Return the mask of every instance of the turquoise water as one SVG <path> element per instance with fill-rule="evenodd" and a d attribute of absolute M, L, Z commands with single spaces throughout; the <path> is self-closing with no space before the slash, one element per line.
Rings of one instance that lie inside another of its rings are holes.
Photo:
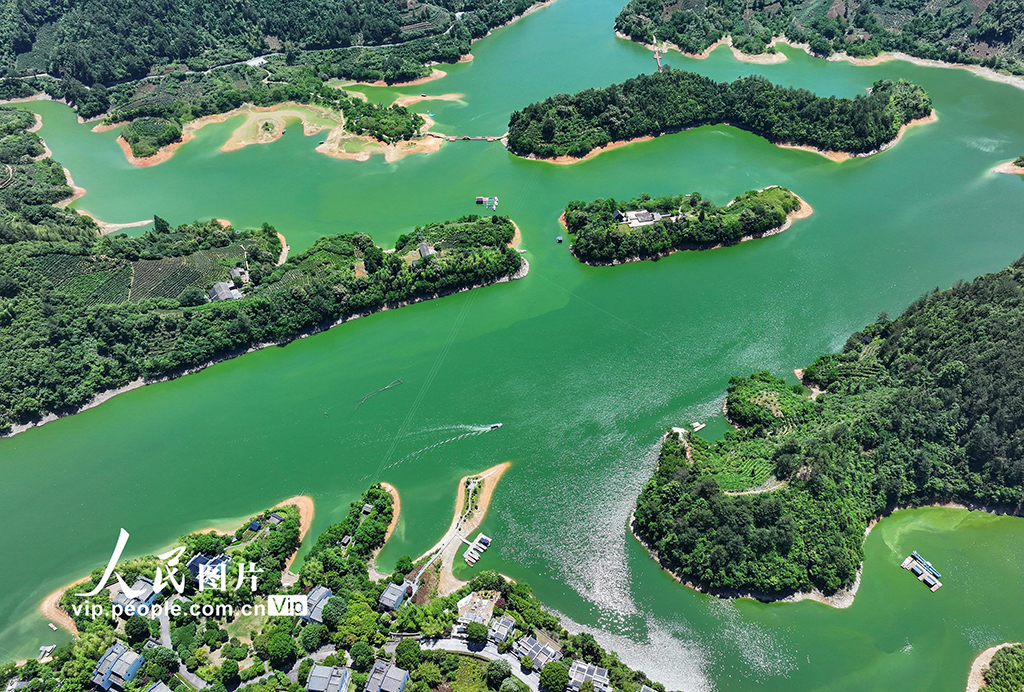
<path fill-rule="evenodd" d="M 654 464 L 658 439 L 665 427 L 702 419 L 721 432 L 720 407 L 729 376 L 765 368 L 783 376 L 841 343 L 881 310 L 897 313 L 923 291 L 1004 267 L 1024 253 L 1024 180 L 988 171 L 1024 151 L 1024 92 L 962 71 L 890 62 L 872 68 L 825 62 L 785 48 L 789 61 L 769 67 L 739 63 L 725 49 L 700 62 L 670 54 L 668 63 L 722 79 L 755 73 L 825 94 L 855 95 L 880 78 L 904 76 L 928 88 L 940 120 L 911 130 L 897 146 L 875 157 L 836 164 L 811 153 L 779 149 L 748 133 L 723 126 L 702 128 L 619 149 L 570 167 L 517 159 L 496 143 L 460 142 L 394 163 L 338 161 L 312 152 L 319 140 L 293 128 L 277 142 L 225 154 L 217 150 L 240 120 L 206 127 L 167 162 L 144 170 L 127 164 L 111 133 L 94 134 L 59 103 L 26 104 L 45 118 L 41 136 L 88 193 L 76 205 L 108 222 L 128 222 L 158 214 L 174 222 L 218 216 L 242 227 L 271 221 L 298 251 L 325 233 L 367 231 L 384 245 L 415 225 L 475 212 L 474 196 L 494 194 L 521 229 L 531 271 L 527 278 L 357 320 L 323 334 L 226 362 L 185 378 L 131 392 L 89 411 L 0 442 L 0 505 L 9 519 L 0 546 L 0 654 L 24 655 L 56 639 L 34 609 L 44 594 L 105 562 L 121 525 L 131 532 L 131 553 L 155 551 L 186 530 L 241 516 L 303 491 L 318 502 L 313 534 L 335 521 L 368 483 L 387 479 L 402 492 L 403 518 L 381 557 L 382 567 L 431 547 L 449 525 L 458 477 L 511 459 L 482 530 L 497 540 L 478 565 L 528 580 L 547 604 L 673 690 L 887 690 L 912 683 L 926 690 L 961 690 L 972 657 L 992 644 L 1021 638 L 1024 521 L 949 510 L 909 511 L 883 521 L 867 540 L 863 583 L 854 606 L 841 612 L 812 602 L 768 605 L 714 600 L 688 591 L 663 574 L 625 530 L 627 517 Z M 448 77 L 415 88 L 365 91 L 385 102 L 400 93 L 463 93 L 465 102 L 422 102 L 414 108 L 435 113 L 439 131 L 470 135 L 501 134 L 511 110 L 556 92 L 608 84 L 655 68 L 651 53 L 611 34 L 617 1 L 560 0 L 474 45 L 474 62 L 448 67 Z M 816 213 L 781 235 L 729 248 L 610 268 L 581 266 L 556 242 L 558 215 L 568 200 L 699 191 L 718 202 L 769 184 L 787 185 L 810 203 Z M 910 549 L 920 550 L 943 570 L 946 587 L 932 595 L 897 566 Z M 416 453 L 426 447 L 495 421 L 504 427 Z M 362 396 L 396 379 L 404 383 L 354 408 Z"/>

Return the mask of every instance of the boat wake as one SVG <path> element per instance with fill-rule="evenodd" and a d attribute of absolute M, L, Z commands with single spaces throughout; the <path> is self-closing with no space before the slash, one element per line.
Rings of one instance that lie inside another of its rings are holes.
<path fill-rule="evenodd" d="M 424 447 L 408 454 L 398 460 L 391 463 L 381 469 L 383 471 L 395 467 L 424 453 L 444 445 L 469 437 L 481 435 L 498 429 L 502 427 L 503 423 L 495 423 L 493 424 L 480 426 L 468 425 L 452 426 L 444 429 L 464 429 L 468 431 Z"/>

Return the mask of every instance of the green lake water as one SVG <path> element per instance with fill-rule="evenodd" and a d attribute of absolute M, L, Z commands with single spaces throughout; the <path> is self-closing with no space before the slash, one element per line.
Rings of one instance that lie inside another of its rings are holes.
<path fill-rule="evenodd" d="M 667 63 L 722 79 L 755 73 L 825 94 L 853 97 L 879 78 L 906 76 L 930 91 L 940 121 L 911 129 L 897 146 L 875 157 L 836 164 L 814 154 L 781 149 L 733 127 L 705 127 L 608 152 L 583 164 L 565 167 L 514 158 L 498 143 L 460 142 L 394 163 L 338 161 L 313 152 L 321 137 L 305 137 L 297 126 L 275 143 L 221 154 L 234 122 L 208 126 L 164 164 L 140 170 L 127 164 L 111 133 L 93 134 L 62 104 L 26 103 L 45 118 L 41 136 L 88 193 L 77 205 L 107 222 L 129 222 L 158 214 L 175 223 L 219 216 L 241 227 L 272 222 L 297 252 L 326 233 L 366 231 L 384 246 L 415 225 L 475 212 L 475 195 L 499 195 L 499 210 L 519 223 L 531 270 L 527 278 L 360 319 L 323 334 L 232 360 L 172 382 L 150 386 L 0 443 L 0 556 L 0 658 L 30 655 L 42 644 L 60 640 L 35 612 L 45 593 L 105 563 L 121 526 L 130 532 L 129 554 L 153 552 L 187 530 L 246 515 L 299 492 L 318 502 L 312 535 L 338 519 L 368 483 L 387 479 L 402 492 L 403 519 L 381 558 L 384 567 L 429 548 L 449 526 L 457 478 L 511 459 L 483 528 L 496 543 L 478 564 L 530 582 L 545 604 L 675 690 L 962 690 L 973 656 L 991 644 L 1024 638 L 1024 520 L 942 509 L 905 511 L 881 522 L 868 538 L 862 586 L 852 608 L 722 601 L 692 593 L 662 573 L 625 529 L 628 515 L 654 464 L 658 440 L 665 427 L 702 420 L 717 434 L 727 378 L 764 368 L 789 376 L 885 310 L 895 315 L 925 290 L 1005 267 L 1024 252 L 1024 180 L 988 170 L 1024 152 L 1024 91 L 959 71 L 892 62 L 873 67 L 825 62 L 785 48 L 789 61 L 768 67 L 739 63 L 725 49 L 700 62 L 669 54 Z M 439 131 L 470 135 L 502 134 L 510 111 L 553 93 L 605 85 L 655 68 L 650 51 L 614 37 L 611 24 L 622 0 L 560 0 L 474 45 L 475 61 L 450 67 L 447 78 L 409 89 L 365 89 L 374 100 L 388 101 L 398 93 L 463 93 L 465 102 L 422 102 L 414 108 L 435 113 Z M 791 187 L 816 210 L 781 236 L 723 249 L 610 268 L 582 267 L 556 239 L 559 213 L 568 200 L 699 191 L 721 204 L 739 192 L 775 184 Z M 931 594 L 898 565 L 915 548 L 939 565 L 946 587 Z M 355 407 L 362 396 L 397 379 L 404 383 Z M 502 429 L 443 442 L 499 421 Z"/>

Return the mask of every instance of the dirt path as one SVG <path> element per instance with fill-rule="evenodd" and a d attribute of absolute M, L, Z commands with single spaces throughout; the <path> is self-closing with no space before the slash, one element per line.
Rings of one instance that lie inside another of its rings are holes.
<path fill-rule="evenodd" d="M 966 692 L 977 692 L 985 686 L 984 677 L 984 672 L 990 663 L 996 652 L 1003 648 L 1016 645 L 1016 643 L 1004 643 L 989 648 L 979 654 L 972 664 L 967 681 Z"/>

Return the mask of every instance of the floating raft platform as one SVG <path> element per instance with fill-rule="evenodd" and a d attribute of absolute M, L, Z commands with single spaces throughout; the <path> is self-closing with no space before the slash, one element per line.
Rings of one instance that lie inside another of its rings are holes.
<path fill-rule="evenodd" d="M 915 551 L 902 562 L 901 567 L 908 570 L 913 574 L 933 592 L 937 591 L 943 585 L 938 579 L 940 575 L 930 563 L 922 558 Z"/>

